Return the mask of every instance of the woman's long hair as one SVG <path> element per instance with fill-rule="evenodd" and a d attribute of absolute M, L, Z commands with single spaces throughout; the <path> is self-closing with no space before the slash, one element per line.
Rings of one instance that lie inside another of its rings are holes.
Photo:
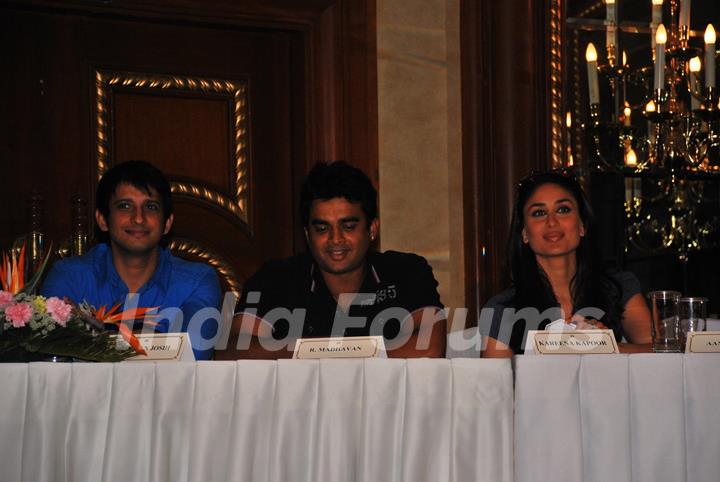
<path fill-rule="evenodd" d="M 570 193 L 576 202 L 580 219 L 583 224 L 585 232 L 576 251 L 576 273 L 571 282 L 570 291 L 572 297 L 574 310 L 592 307 L 601 309 L 606 313 L 600 320 L 609 328 L 613 329 L 618 340 L 622 335 L 621 317 L 623 310 L 620 303 L 622 293 L 619 283 L 605 274 L 594 241 L 594 219 L 590 205 L 578 181 L 563 171 L 548 171 L 531 175 L 519 182 L 512 219 L 508 250 L 511 279 L 515 289 L 515 295 L 511 303 L 517 309 L 528 307 L 535 307 L 541 312 L 552 307 L 557 307 L 558 303 L 546 274 L 537 261 L 534 253 L 528 244 L 523 243 L 522 232 L 524 225 L 524 209 L 528 200 L 539 187 L 549 183 L 557 185 Z"/>

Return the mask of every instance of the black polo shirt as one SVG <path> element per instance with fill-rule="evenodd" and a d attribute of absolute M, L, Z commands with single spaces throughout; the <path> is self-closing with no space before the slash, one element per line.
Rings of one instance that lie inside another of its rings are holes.
<path fill-rule="evenodd" d="M 327 287 L 318 267 L 309 254 L 303 254 L 281 260 L 270 261 L 248 280 L 236 308 L 236 313 L 245 312 L 253 313 L 272 324 L 275 338 L 284 338 L 288 333 L 293 322 L 293 333 L 305 337 L 362 336 L 382 334 L 389 339 L 396 338 L 401 321 L 414 311 L 428 306 L 442 308 L 435 279 L 431 268 L 425 259 L 413 254 L 388 251 L 384 253 L 368 253 L 366 275 L 360 291 L 347 312 L 342 312 Z M 333 332 L 333 322 L 339 324 Z M 302 323 L 302 329 L 296 323 Z"/>

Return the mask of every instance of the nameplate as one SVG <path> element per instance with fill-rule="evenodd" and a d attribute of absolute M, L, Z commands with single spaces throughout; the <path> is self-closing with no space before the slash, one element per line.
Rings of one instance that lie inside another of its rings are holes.
<path fill-rule="evenodd" d="M 124 361 L 195 361 L 188 334 L 186 333 L 154 333 L 152 334 L 135 334 L 141 345 L 145 350 L 148 355 L 137 355 Z"/>
<path fill-rule="evenodd" d="M 720 331 L 712 331 L 708 332 L 690 332 L 687 336 L 686 353 L 720 353 Z"/>
<path fill-rule="evenodd" d="M 601 354 L 607 354 L 620 353 L 612 330 L 606 329 L 594 329 L 592 330 L 577 330 L 561 332 L 553 332 L 532 330 L 528 332 L 525 354 L 558 355 Z"/>
<path fill-rule="evenodd" d="M 298 339 L 296 343 L 293 358 L 300 359 L 341 358 L 387 358 L 383 336 L 368 336 L 366 337 L 347 337 Z"/>

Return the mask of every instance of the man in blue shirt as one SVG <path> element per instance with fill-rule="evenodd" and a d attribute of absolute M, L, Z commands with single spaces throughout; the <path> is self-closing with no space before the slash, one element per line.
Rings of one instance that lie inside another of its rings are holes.
<path fill-rule="evenodd" d="M 95 215 L 102 242 L 83 256 L 65 259 L 55 263 L 41 290 L 44 296 L 67 297 L 78 303 L 86 301 L 97 308 L 103 305 L 109 307 L 118 303 L 128 307 L 157 307 L 161 314 L 156 331 L 188 331 L 196 359 L 210 359 L 213 352 L 211 343 L 218 329 L 216 314 L 220 304 L 220 288 L 216 273 L 207 265 L 185 261 L 174 256 L 161 244 L 173 225 L 174 219 L 170 185 L 160 170 L 145 161 L 129 161 L 117 165 L 107 171 L 98 184 Z M 136 294 L 137 297 L 126 303 L 128 294 Z M 206 307 L 214 310 L 202 311 Z"/>

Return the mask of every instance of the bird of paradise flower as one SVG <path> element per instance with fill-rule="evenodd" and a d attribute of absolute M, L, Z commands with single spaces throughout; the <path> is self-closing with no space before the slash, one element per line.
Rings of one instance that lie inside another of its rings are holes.
<path fill-rule="evenodd" d="M 158 309 L 158 307 L 144 308 L 134 308 L 122 311 L 118 311 L 121 304 L 119 303 L 107 310 L 105 305 L 100 306 L 95 313 L 95 318 L 105 324 L 112 324 L 117 326 L 119 332 L 123 339 L 139 354 L 148 355 L 137 338 L 129 327 L 125 322 L 143 318 L 145 323 L 156 327 L 158 325 L 151 320 L 158 318 L 158 315 L 152 312 Z"/>
<path fill-rule="evenodd" d="M 82 318 L 91 325 L 99 329 L 105 329 L 105 325 L 111 325 L 116 326 L 120 335 L 138 354 L 147 355 L 147 353 L 142 346 L 138 339 L 132 331 L 127 322 L 143 319 L 143 323 L 152 326 L 158 326 L 153 320 L 160 316 L 154 312 L 159 307 L 137 308 L 133 308 L 122 311 L 118 311 L 122 303 L 117 303 L 108 309 L 107 305 L 103 305 L 96 309 L 87 303 L 83 303 L 78 310 Z"/>
<path fill-rule="evenodd" d="M 9 292 L 15 295 L 22 293 L 28 294 L 32 294 L 37 287 L 47 264 L 52 250 L 50 247 L 32 277 L 26 282 L 29 266 L 26 266 L 26 243 L 23 244 L 19 251 L 15 250 L 11 250 L 2 254 L 2 262 L 0 265 L 0 282 L 2 285 L 2 290 Z"/>

